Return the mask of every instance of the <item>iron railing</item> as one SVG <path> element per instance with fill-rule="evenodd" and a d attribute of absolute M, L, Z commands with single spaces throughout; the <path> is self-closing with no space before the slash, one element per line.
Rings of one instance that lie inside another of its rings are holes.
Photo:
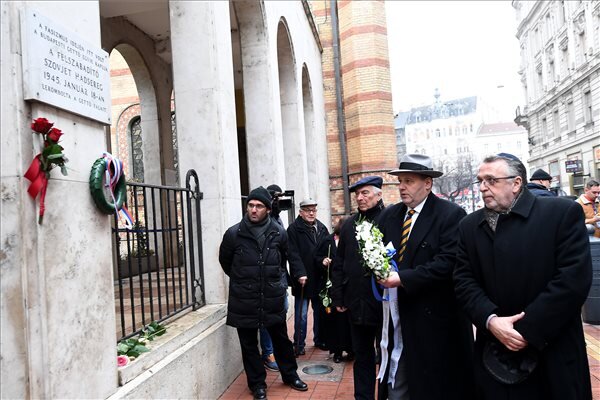
<path fill-rule="evenodd" d="M 188 170 L 186 177 L 186 188 L 163 186 L 139 183 L 127 183 L 127 206 L 133 220 L 133 228 L 129 230 L 116 214 L 113 227 L 115 296 L 117 320 L 117 340 L 125 339 L 140 333 L 145 326 L 154 321 L 161 322 L 187 309 L 197 309 L 205 304 L 204 277 L 202 259 L 200 205 L 202 194 L 199 189 L 198 176 L 194 170 Z"/>

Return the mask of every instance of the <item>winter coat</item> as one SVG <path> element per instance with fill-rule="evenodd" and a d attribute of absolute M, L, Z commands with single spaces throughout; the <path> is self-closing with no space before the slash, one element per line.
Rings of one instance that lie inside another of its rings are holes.
<path fill-rule="evenodd" d="M 588 294 L 592 279 L 591 255 L 581 207 L 575 202 L 561 198 L 536 197 L 526 189 L 510 212 L 499 216 L 495 232 L 489 228 L 483 209 L 468 215 L 460 224 L 456 267 L 454 276 L 457 299 L 477 328 L 474 365 L 479 387 L 486 399 L 543 400 L 591 400 L 590 378 L 581 317 L 581 308 Z M 525 381 L 517 385 L 506 385 L 495 381 L 482 365 L 483 346 L 493 335 L 485 328 L 489 315 L 512 316 L 522 312 L 526 313 L 523 318 L 515 322 L 514 327 L 539 354 L 538 366 Z"/>
<path fill-rule="evenodd" d="M 321 313 L 319 318 L 320 338 L 324 339 L 331 354 L 337 354 L 341 355 L 343 351 L 353 354 L 351 335 L 350 320 L 347 312 L 338 312 L 335 308 L 330 305 L 330 309 L 328 313 L 323 306 L 319 308 Z M 327 274 L 327 268 L 331 269 L 332 264 L 328 267 L 323 265 L 324 258 L 334 258 L 337 250 L 334 234 L 330 234 L 323 239 L 318 245 L 316 249 L 314 258 L 315 268 L 321 272 L 321 278 L 319 281 L 319 293 L 325 289 L 328 275 L 331 281 L 331 273 Z M 328 291 L 331 298 L 331 287 Z M 319 297 L 320 305 L 322 303 Z"/>
<path fill-rule="evenodd" d="M 286 321 L 286 310 L 284 306 L 287 287 L 285 280 L 285 268 L 288 249 L 288 241 L 286 231 L 276 222 L 270 219 L 266 234 L 266 238 L 262 247 L 248 229 L 244 220 L 228 229 L 225 233 L 219 251 L 219 261 L 223 270 L 229 277 L 229 288 L 228 311 L 226 324 L 238 328 L 254 328 L 272 326 Z M 290 257 L 289 262 L 293 277 L 303 273 L 297 259 Z"/>
<path fill-rule="evenodd" d="M 540 184 L 529 182 L 526 186 L 529 191 L 536 196 L 551 197 L 556 197 L 555 193 L 549 190 L 544 186 Z"/>
<path fill-rule="evenodd" d="M 398 306 L 403 343 L 403 355 L 406 359 L 408 387 L 410 400 L 473 400 L 473 377 L 472 373 L 473 337 L 472 326 L 456 302 L 452 277 L 456 258 L 458 224 L 466 213 L 461 207 L 430 193 L 416 220 L 412 226 L 403 259 L 398 265 L 398 271 L 402 286 L 398 288 Z M 407 207 L 402 202 L 387 208 L 380 216 L 380 227 L 384 236 L 384 243 L 392 242 L 395 248 L 399 249 Z M 388 346 L 389 354 L 393 346 L 393 339 Z M 386 391 L 386 386 L 380 386 L 380 392 Z M 392 340 L 393 338 L 391 327 L 388 331 Z M 384 382 L 388 379 L 386 371 Z M 398 254 L 394 258 L 398 263 Z"/>
<path fill-rule="evenodd" d="M 594 233 L 594 237 L 600 237 L 600 228 L 597 224 L 594 218 L 600 210 L 600 205 L 590 202 L 583 193 L 576 201 L 582 208 L 584 212 L 585 224 L 591 224 L 595 226 Z"/>
<path fill-rule="evenodd" d="M 372 290 L 371 275 L 367 273 L 361 262 L 358 243 L 355 237 L 355 223 L 361 217 L 378 224 L 378 217 L 384 208 L 383 201 L 380 200 L 377 205 L 364 213 L 360 212 L 344 222 L 340 232 L 340 239 L 338 243 L 338 247 L 331 270 L 331 278 L 332 282 L 331 295 L 334 306 L 343 306 L 348 308 L 351 323 L 358 325 L 381 326 L 382 320 L 382 305 L 375 297 Z"/>
<path fill-rule="evenodd" d="M 328 231 L 324 224 L 318 220 L 315 221 L 316 227 L 316 240 L 311 230 L 314 227 L 309 227 L 299 215 L 294 222 L 288 227 L 287 232 L 289 240 L 289 252 L 302 260 L 303 267 L 306 272 L 307 280 L 304 287 L 303 297 L 313 299 L 318 298 L 318 283 L 320 276 L 320 271 L 315 269 L 314 262 L 314 252 L 318 243 L 328 235 Z M 296 296 L 300 296 L 301 292 L 298 280 L 294 279 L 292 282 L 292 294 Z"/>

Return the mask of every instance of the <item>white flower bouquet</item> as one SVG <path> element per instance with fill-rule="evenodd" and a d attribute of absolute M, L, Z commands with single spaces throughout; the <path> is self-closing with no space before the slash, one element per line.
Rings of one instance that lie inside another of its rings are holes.
<path fill-rule="evenodd" d="M 362 259 L 362 263 L 368 273 L 372 274 L 377 280 L 382 280 L 387 278 L 392 270 L 392 266 L 393 262 L 392 258 L 396 251 L 391 242 L 385 247 L 383 243 L 383 235 L 379 228 L 374 224 L 365 219 L 359 219 L 356 223 L 355 232 L 355 236 L 359 245 L 359 253 Z"/>

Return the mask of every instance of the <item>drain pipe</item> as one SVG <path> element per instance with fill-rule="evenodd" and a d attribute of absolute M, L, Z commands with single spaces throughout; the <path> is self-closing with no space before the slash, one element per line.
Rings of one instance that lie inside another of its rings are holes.
<path fill-rule="evenodd" d="M 341 162 L 344 205 L 344 215 L 350 214 L 350 197 L 348 185 L 348 169 L 347 148 L 345 134 L 345 121 L 343 107 L 342 86 L 340 60 L 339 39 L 339 27 L 337 11 L 337 0 L 331 0 L 330 4 L 331 12 L 333 57 L 335 80 L 336 102 L 338 132 L 341 156 Z"/>

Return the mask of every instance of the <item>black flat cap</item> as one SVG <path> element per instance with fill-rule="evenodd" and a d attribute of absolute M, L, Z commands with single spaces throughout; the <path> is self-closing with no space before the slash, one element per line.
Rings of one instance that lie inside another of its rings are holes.
<path fill-rule="evenodd" d="M 377 176 L 367 176 L 354 183 L 354 184 L 349 187 L 349 191 L 352 192 L 356 191 L 360 187 L 369 185 L 370 186 L 374 186 L 380 189 L 382 188 L 383 180 L 381 177 Z"/>

